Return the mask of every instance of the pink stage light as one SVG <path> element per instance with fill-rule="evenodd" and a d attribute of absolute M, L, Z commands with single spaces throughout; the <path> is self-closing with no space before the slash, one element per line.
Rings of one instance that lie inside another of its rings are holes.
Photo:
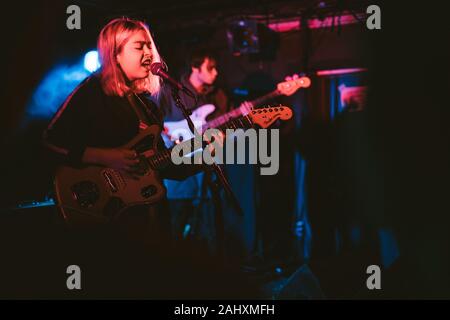
<path fill-rule="evenodd" d="M 331 17 L 327 17 L 323 19 L 313 18 L 315 19 L 308 19 L 308 28 L 313 29 L 331 27 L 334 25 L 342 25 L 355 24 L 359 22 L 353 15 L 349 14 L 343 14 L 343 15 Z M 297 30 L 301 30 L 300 19 L 295 20 L 283 21 L 272 22 L 268 24 L 269 28 L 277 32 L 285 32 Z M 360 14 L 362 19 L 362 15 Z"/>
<path fill-rule="evenodd" d="M 325 70 L 321 70 L 316 72 L 317 76 L 321 76 L 340 75 L 352 73 L 362 72 L 366 72 L 368 70 L 365 68 L 348 68 L 344 69 L 337 69 Z"/>

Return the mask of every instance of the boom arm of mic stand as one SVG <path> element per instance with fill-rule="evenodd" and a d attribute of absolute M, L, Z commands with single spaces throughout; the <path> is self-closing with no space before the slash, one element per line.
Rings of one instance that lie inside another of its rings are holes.
<path fill-rule="evenodd" d="M 207 166 L 203 165 L 206 170 L 215 171 L 216 175 L 219 180 L 221 185 L 231 200 L 234 207 L 237 213 L 241 216 L 244 216 L 243 211 L 235 195 L 232 190 L 230 185 L 221 168 L 221 167 L 214 162 L 211 166 Z M 181 101 L 180 97 L 176 88 L 172 87 L 172 95 L 178 108 L 181 110 L 185 118 L 192 133 L 196 136 L 200 135 L 193 123 L 191 118 L 188 116 L 192 113 L 185 107 Z M 210 145 L 210 140 L 206 142 Z"/>

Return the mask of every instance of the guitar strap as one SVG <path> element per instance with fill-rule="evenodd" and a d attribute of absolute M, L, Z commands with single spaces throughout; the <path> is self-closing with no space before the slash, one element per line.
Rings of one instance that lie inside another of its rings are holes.
<path fill-rule="evenodd" d="M 146 128 L 152 124 L 152 122 L 155 124 L 159 124 L 159 120 L 157 118 L 146 104 L 135 94 L 128 94 L 126 97 L 138 117 L 139 121 L 139 127 L 141 130 Z M 139 106 L 136 100 L 139 99 Z"/>

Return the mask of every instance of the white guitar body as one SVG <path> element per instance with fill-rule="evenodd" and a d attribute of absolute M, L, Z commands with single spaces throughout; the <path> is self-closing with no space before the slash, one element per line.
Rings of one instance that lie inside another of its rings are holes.
<path fill-rule="evenodd" d="M 186 120 L 185 120 L 164 123 L 164 130 L 166 134 L 172 143 L 176 141 L 180 142 L 186 140 L 193 138 L 194 136 L 190 129 Z M 190 117 L 194 124 L 194 125 L 201 134 L 202 128 L 206 123 L 207 116 L 214 112 L 216 107 L 212 104 L 207 104 L 200 107 L 193 111 Z"/>

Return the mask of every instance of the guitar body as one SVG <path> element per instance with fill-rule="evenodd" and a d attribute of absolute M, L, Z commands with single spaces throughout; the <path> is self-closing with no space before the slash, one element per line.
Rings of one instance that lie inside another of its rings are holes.
<path fill-rule="evenodd" d="M 66 166 L 62 166 L 57 170 L 54 182 L 57 203 L 66 221 L 73 225 L 103 223 L 117 218 L 128 208 L 133 206 L 156 203 L 165 196 L 166 190 L 158 176 L 157 172 L 151 168 L 146 159 L 155 154 L 160 133 L 158 126 L 150 126 L 139 134 L 123 147 L 129 149 L 134 149 L 140 156 L 139 172 L 134 177 L 123 171 L 94 165 L 77 168 Z"/>
<path fill-rule="evenodd" d="M 171 141 L 181 141 L 188 140 L 194 137 L 190 129 L 186 120 L 180 120 L 182 121 L 167 122 L 163 123 Z M 207 104 L 200 107 L 193 111 L 190 117 L 198 131 L 201 131 L 203 125 L 206 124 L 206 120 L 207 116 L 214 112 L 216 107 L 212 104 Z"/>

